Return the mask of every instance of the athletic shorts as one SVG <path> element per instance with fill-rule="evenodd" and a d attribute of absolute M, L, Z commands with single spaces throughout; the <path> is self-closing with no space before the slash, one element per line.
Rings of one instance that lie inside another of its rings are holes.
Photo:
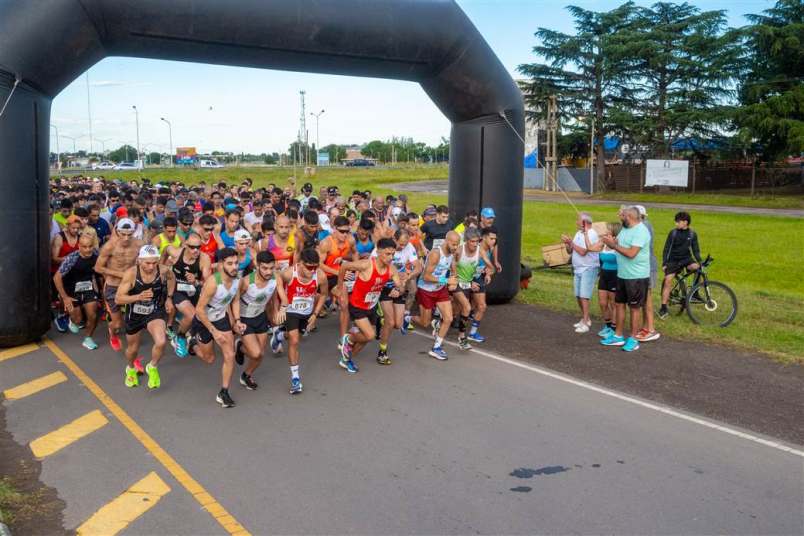
<path fill-rule="evenodd" d="M 634 308 L 644 307 L 649 290 L 650 278 L 638 279 L 626 279 L 618 278 L 615 299 L 616 303 L 626 304 Z"/>
<path fill-rule="evenodd" d="M 201 344 L 207 344 L 213 341 L 214 338 L 212 334 L 198 318 L 194 316 L 191 326 L 190 331 Z M 218 331 L 231 331 L 232 327 L 230 323 L 228 313 L 222 318 L 211 323 Z"/>
<path fill-rule="evenodd" d="M 117 286 L 111 286 L 107 284 L 104 288 L 103 295 L 105 301 L 108 309 L 112 313 L 116 313 L 120 312 L 120 308 L 116 302 L 115 299 L 117 291 Z"/>
<path fill-rule="evenodd" d="M 405 305 L 408 294 L 407 290 L 399 296 L 394 298 L 389 295 L 393 290 L 394 287 L 384 287 L 381 292 L 379 300 L 380 302 L 387 301 L 391 301 L 395 304 Z"/>
<path fill-rule="evenodd" d="M 269 324 L 266 312 L 262 312 L 255 317 L 250 318 L 241 316 L 240 321 L 247 326 L 243 334 L 243 335 L 256 334 L 266 334 L 269 330 Z"/>
<path fill-rule="evenodd" d="M 81 292 L 71 294 L 67 294 L 73 301 L 74 306 L 82 306 L 89 303 L 96 302 L 99 300 L 98 294 L 93 290 L 89 291 Z"/>
<path fill-rule="evenodd" d="M 617 270 L 601 270 L 598 283 L 598 290 L 608 291 L 609 292 L 616 293 L 617 287 Z"/>
<path fill-rule="evenodd" d="M 417 287 L 416 298 L 420 306 L 426 309 L 432 309 L 436 307 L 437 303 L 444 302 L 448 302 L 452 299 L 446 285 L 437 291 L 429 291 Z"/>
<path fill-rule="evenodd" d="M 668 261 L 666 265 L 665 275 L 673 275 L 679 273 L 691 264 L 695 262 L 692 258 L 688 258 L 680 261 Z"/>
<path fill-rule="evenodd" d="M 339 276 L 327 275 L 327 282 L 329 291 L 331 294 L 332 289 L 337 285 L 338 277 Z"/>
<path fill-rule="evenodd" d="M 197 305 L 200 294 L 201 293 L 197 291 L 193 296 L 188 296 L 185 292 L 175 291 L 173 295 L 173 301 L 174 305 L 179 305 L 185 301 L 189 301 L 194 307 Z"/>
<path fill-rule="evenodd" d="M 376 323 L 378 317 L 377 314 L 376 307 L 369 309 L 364 309 L 353 306 L 350 302 L 348 309 L 349 311 L 349 316 L 352 321 L 364 318 L 368 319 L 372 325 Z"/>
<path fill-rule="evenodd" d="M 155 309 L 150 315 L 140 315 L 132 313 L 125 315 L 125 331 L 127 335 L 134 335 L 145 329 L 150 322 L 156 320 L 161 320 L 166 321 L 167 317 L 166 311 L 163 307 Z"/>
<path fill-rule="evenodd" d="M 297 329 L 300 333 L 304 333 L 306 331 L 309 319 L 311 315 L 299 315 L 291 313 L 286 313 L 285 328 L 288 333 L 289 332 Z"/>
<path fill-rule="evenodd" d="M 574 274 L 574 293 L 577 298 L 586 299 L 591 299 L 595 287 L 595 283 L 597 279 L 598 272 L 598 268 L 588 268 L 582 272 Z"/>

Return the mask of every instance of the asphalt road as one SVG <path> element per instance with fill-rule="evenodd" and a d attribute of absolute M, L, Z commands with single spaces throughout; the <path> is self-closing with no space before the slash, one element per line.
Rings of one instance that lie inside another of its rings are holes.
<path fill-rule="evenodd" d="M 123 386 L 123 358 L 103 344 L 95 353 L 81 349 L 79 336 L 54 336 L 56 343 L 245 528 L 255 534 L 394 534 L 666 533 L 801 534 L 804 529 L 804 459 L 799 451 L 789 452 L 641 405 L 484 355 L 450 348 L 450 361 L 439 362 L 425 355 L 429 340 L 419 335 L 394 336 L 391 347 L 392 367 L 374 364 L 375 349 L 358 357 L 361 372 L 351 377 L 338 367 L 334 319 L 328 319 L 302 346 L 302 395 L 289 396 L 287 360 L 268 357 L 256 376 L 261 389 L 251 393 L 234 384 L 232 391 L 238 407 L 224 410 L 215 403 L 220 368 L 168 354 L 162 367 L 162 389 L 150 392 L 142 385 L 132 390 Z M 149 471 L 157 471 L 172 491 L 125 529 L 127 534 L 176 533 L 198 534 L 223 533 L 222 529 L 128 432 L 110 415 L 110 425 L 43 461 L 42 480 L 57 489 L 66 503 L 65 526 L 71 530 L 114 495 Z M 6 402 L 8 427 L 18 442 L 26 442 L 98 405 L 91 394 L 67 371 L 70 380 L 25 399 Z M 46 348 L 0 363 L 0 391 L 62 366 Z"/>
<path fill-rule="evenodd" d="M 646 202 L 645 202 L 639 203 L 648 208 L 668 208 L 680 210 L 718 212 L 728 213 L 785 217 L 804 218 L 804 209 L 787 209 L 765 208 L 713 205 Z M 448 191 L 448 181 L 442 180 L 424 181 L 391 184 L 387 187 L 399 190 L 446 195 Z M 614 199 L 593 199 L 584 194 L 570 192 L 569 197 L 579 204 L 602 205 L 616 205 L 632 203 L 634 201 L 622 201 Z M 556 193 L 542 193 L 532 190 L 526 190 L 524 194 L 524 201 L 541 201 L 550 202 L 563 201 L 563 197 Z"/>

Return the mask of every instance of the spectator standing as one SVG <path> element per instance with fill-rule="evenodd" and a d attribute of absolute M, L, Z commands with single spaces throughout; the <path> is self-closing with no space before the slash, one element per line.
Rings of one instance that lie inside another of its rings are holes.
<path fill-rule="evenodd" d="M 587 213 L 583 212 L 578 215 L 576 223 L 578 230 L 572 240 L 566 235 L 562 235 L 562 239 L 568 252 L 572 254 L 572 263 L 574 275 L 574 291 L 582 316 L 581 320 L 574 325 L 576 333 L 588 333 L 591 327 L 590 308 L 590 303 L 599 271 L 600 263 L 598 253 L 592 249 L 599 243 L 598 233 L 592 228 L 592 217 Z"/>
<path fill-rule="evenodd" d="M 658 265 L 656 257 L 654 253 L 654 231 L 652 225 L 648 219 L 646 208 L 641 205 L 634 205 L 640 215 L 640 221 L 645 225 L 649 232 L 650 236 L 649 253 L 650 251 L 650 283 L 643 314 L 642 328 L 636 337 L 639 342 L 653 341 L 660 338 L 660 333 L 655 330 L 652 296 L 653 290 L 656 286 L 658 269 Z"/>
<path fill-rule="evenodd" d="M 616 325 L 615 318 L 615 299 L 617 283 L 617 255 L 614 250 L 605 245 L 602 239 L 596 244 L 590 245 L 588 249 L 599 252 L 600 268 L 598 284 L 598 297 L 602 316 L 605 326 L 598 332 L 598 336 L 605 339 L 614 334 Z M 622 226 L 618 223 L 606 223 L 607 231 L 604 236 L 617 237 Z"/>
<path fill-rule="evenodd" d="M 646 226 L 641 222 L 638 209 L 632 207 L 626 207 L 619 211 L 623 228 L 616 238 L 607 236 L 602 239 L 605 244 L 617 253 L 617 289 L 615 297 L 616 327 L 614 334 L 602 340 L 601 344 L 608 346 L 622 346 L 624 351 L 635 351 L 640 347 L 637 338 L 641 324 L 642 309 L 645 304 L 649 290 L 650 268 L 649 250 L 650 236 Z M 626 340 L 623 335 L 626 305 L 630 310 L 630 337 Z"/>

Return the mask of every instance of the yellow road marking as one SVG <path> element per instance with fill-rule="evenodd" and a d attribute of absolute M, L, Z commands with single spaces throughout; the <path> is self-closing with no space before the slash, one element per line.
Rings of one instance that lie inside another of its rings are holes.
<path fill-rule="evenodd" d="M 37 343 L 31 343 L 29 344 L 20 346 L 0 351 L 0 362 L 34 351 L 40 347 Z"/>
<path fill-rule="evenodd" d="M 251 534 L 230 514 L 194 479 L 143 429 L 64 352 L 51 339 L 44 339 L 45 344 L 62 363 L 68 367 L 87 388 L 141 443 L 212 516 L 229 534 L 240 536 L 245 536 Z"/>
<path fill-rule="evenodd" d="M 50 374 L 30 381 L 13 388 L 3 391 L 4 397 L 8 400 L 17 400 L 34 394 L 38 392 L 63 382 L 67 381 L 67 377 L 60 371 Z"/>
<path fill-rule="evenodd" d="M 109 423 L 107 419 L 99 410 L 95 410 L 31 442 L 30 447 L 33 453 L 36 457 L 41 458 L 51 455 L 74 442 L 90 434 Z"/>
<path fill-rule="evenodd" d="M 102 507 L 77 529 L 77 535 L 96 535 L 113 536 L 126 528 L 129 524 L 155 505 L 162 497 L 172 490 L 155 472 L 151 472 L 145 478 L 134 484 L 126 491 Z"/>

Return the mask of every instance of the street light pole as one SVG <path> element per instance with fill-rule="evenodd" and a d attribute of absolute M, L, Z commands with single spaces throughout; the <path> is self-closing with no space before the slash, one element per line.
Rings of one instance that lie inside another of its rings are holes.
<path fill-rule="evenodd" d="M 59 135 L 57 126 L 53 124 L 49 124 L 56 132 L 56 138 L 57 160 L 57 170 L 60 170 L 60 158 L 59 139 Z"/>
<path fill-rule="evenodd" d="M 591 119 L 590 151 L 590 195 L 594 195 L 594 164 L 595 150 L 594 145 L 595 123 L 595 116 L 593 115 Z"/>
<path fill-rule="evenodd" d="M 100 142 L 102 144 L 104 157 L 106 156 L 105 142 L 110 141 L 112 140 L 110 139 L 100 139 L 96 138 L 96 141 Z"/>
<path fill-rule="evenodd" d="M 171 167 L 173 167 L 174 161 L 173 154 L 172 133 L 172 126 L 170 122 L 168 120 L 163 117 L 159 118 L 168 125 L 169 131 L 169 141 L 170 147 L 171 163 Z"/>
<path fill-rule="evenodd" d="M 318 113 L 309 113 L 316 118 L 316 148 L 317 152 L 316 157 L 316 165 L 318 165 L 318 152 L 320 152 L 319 129 L 319 117 L 326 111 L 323 109 Z"/>
<path fill-rule="evenodd" d="M 139 168 L 140 162 L 140 157 L 141 153 L 140 146 L 139 130 L 138 111 L 136 105 L 132 105 L 132 107 L 135 112 L 136 128 L 137 150 L 137 165 Z"/>
<path fill-rule="evenodd" d="M 72 140 L 73 144 L 73 155 L 75 155 L 76 151 L 76 147 L 75 143 L 77 138 L 71 136 L 65 135 L 61 135 L 61 136 L 66 138 Z"/>

